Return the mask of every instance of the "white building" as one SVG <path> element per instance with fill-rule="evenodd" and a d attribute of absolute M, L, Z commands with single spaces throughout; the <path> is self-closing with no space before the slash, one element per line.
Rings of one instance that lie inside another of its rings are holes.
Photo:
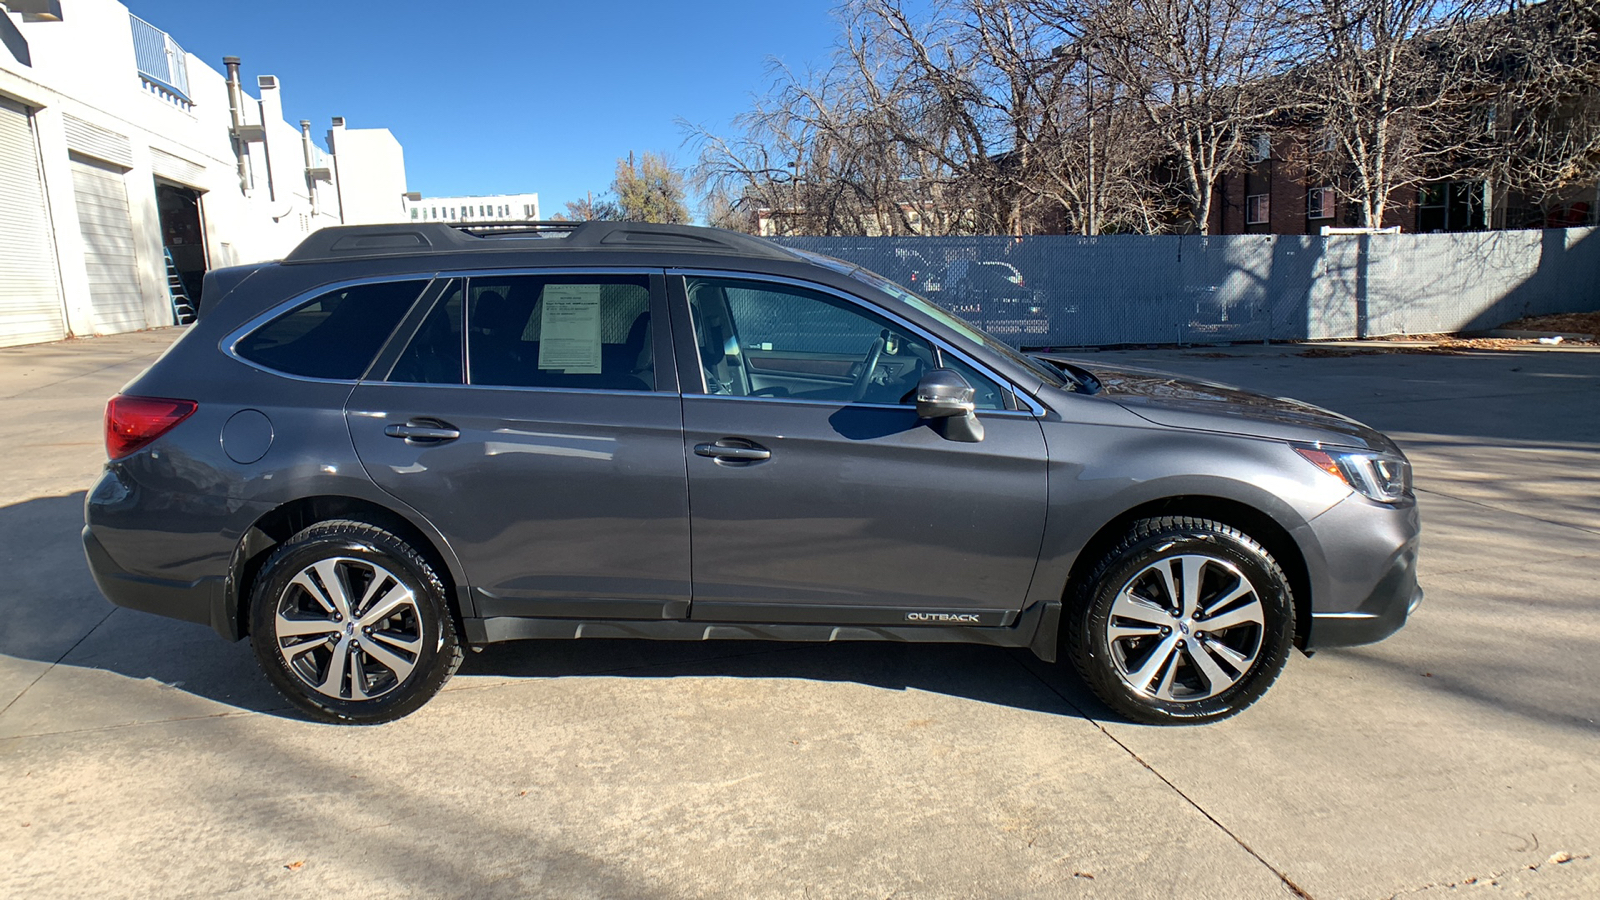
<path fill-rule="evenodd" d="M 481 222 L 539 221 L 539 202 L 537 193 L 425 198 L 417 194 L 408 194 L 405 199 L 406 221 Z"/>
<path fill-rule="evenodd" d="M 408 215 L 404 203 L 406 182 L 403 150 L 397 139 L 386 129 L 347 129 L 344 117 L 335 117 L 327 137 L 328 146 L 335 156 L 340 197 L 343 205 L 344 224 L 370 224 L 400 222 Z"/>
<path fill-rule="evenodd" d="M 196 299 L 206 269 L 281 257 L 311 231 L 331 224 L 397 221 L 403 217 L 404 171 L 400 146 L 386 129 L 349 129 L 338 119 L 327 137 L 337 156 L 316 145 L 307 120 L 296 127 L 283 120 L 281 86 L 274 76 L 260 76 L 253 97 L 238 82 L 238 61 L 228 57 L 226 76 L 185 51 L 168 34 L 136 17 L 114 0 L 0 0 L 0 346 L 154 327 L 175 321 L 169 277 Z"/>

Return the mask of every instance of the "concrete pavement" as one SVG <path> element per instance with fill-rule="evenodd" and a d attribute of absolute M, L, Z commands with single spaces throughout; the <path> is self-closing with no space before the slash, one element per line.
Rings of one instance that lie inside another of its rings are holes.
<path fill-rule="evenodd" d="M 225 644 L 205 628 L 112 608 L 93 589 L 77 541 L 83 495 L 102 462 L 99 416 L 105 399 L 161 351 L 175 330 L 0 350 L 0 426 L 7 475 L 0 490 L 0 756 L 1 897 L 311 895 L 643 897 L 1378 897 L 1451 895 L 1585 897 L 1600 894 L 1600 593 L 1592 576 L 1600 559 L 1600 353 L 1581 350 L 1299 358 L 1296 347 L 1088 354 L 1091 361 L 1150 365 L 1307 399 L 1360 418 L 1398 437 L 1416 462 L 1426 531 L 1422 570 L 1429 598 L 1407 629 L 1380 645 L 1295 659 L 1263 702 L 1236 719 L 1203 728 L 1156 729 L 1116 721 L 1065 671 L 1015 651 L 935 645 L 588 642 L 506 644 L 472 655 L 442 695 L 408 720 L 373 728 L 331 728 L 298 720 L 259 676 L 246 644 Z"/>

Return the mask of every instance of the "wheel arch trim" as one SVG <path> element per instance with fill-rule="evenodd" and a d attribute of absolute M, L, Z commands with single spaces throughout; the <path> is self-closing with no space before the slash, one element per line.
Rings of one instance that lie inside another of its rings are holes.
<path fill-rule="evenodd" d="M 1235 527 L 1263 545 L 1284 570 L 1294 595 L 1296 613 L 1295 645 L 1304 649 L 1312 622 L 1312 601 L 1318 592 L 1324 562 L 1321 547 L 1308 521 L 1268 495 L 1243 499 L 1238 494 L 1203 489 L 1129 496 L 1115 506 L 1121 511 L 1104 521 L 1089 534 L 1080 534 L 1070 550 L 1050 562 L 1054 577 L 1035 580 L 1035 588 L 1056 592 L 1053 597 L 1038 597 L 1039 602 L 1056 602 L 1071 608 L 1073 591 L 1106 552 L 1140 519 L 1179 515 L 1211 519 Z M 1036 646 L 1048 639 L 1041 634 Z"/>
<path fill-rule="evenodd" d="M 248 595 L 255 578 L 273 548 L 310 525 L 333 519 L 356 519 L 381 527 L 414 544 L 416 550 L 439 570 L 460 635 L 462 619 L 476 615 L 461 562 L 447 539 L 419 513 L 366 498 L 340 494 L 318 494 L 285 501 L 259 516 L 244 530 L 232 553 L 222 599 L 222 609 L 212 625 L 229 640 L 240 640 L 248 634 Z"/>

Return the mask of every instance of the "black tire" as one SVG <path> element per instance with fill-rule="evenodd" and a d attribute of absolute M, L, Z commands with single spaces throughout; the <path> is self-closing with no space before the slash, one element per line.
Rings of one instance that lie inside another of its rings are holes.
<path fill-rule="evenodd" d="M 1098 563 L 1078 589 L 1063 636 L 1065 654 L 1094 693 L 1113 710 L 1131 720 L 1151 724 L 1192 724 L 1214 721 L 1237 714 L 1260 698 L 1283 670 L 1291 649 L 1295 623 L 1294 598 L 1282 569 L 1264 547 L 1243 532 L 1212 520 L 1184 517 L 1141 519 Z M 1186 583 L 1198 584 L 1193 602 L 1185 604 Z M 1213 624 L 1220 630 L 1205 632 Z"/>
<path fill-rule="evenodd" d="M 321 722 L 376 725 L 409 715 L 433 697 L 461 664 L 462 653 L 444 588 L 433 566 L 406 541 L 377 526 L 353 520 L 331 520 L 303 529 L 272 552 L 255 581 L 250 600 L 251 643 L 259 664 L 275 688 L 298 709 Z M 339 584 L 332 593 L 325 587 L 325 573 Z"/>

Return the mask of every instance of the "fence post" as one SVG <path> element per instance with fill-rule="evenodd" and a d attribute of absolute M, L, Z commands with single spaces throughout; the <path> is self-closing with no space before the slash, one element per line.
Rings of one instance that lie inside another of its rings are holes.
<path fill-rule="evenodd" d="M 1357 280 L 1355 302 L 1356 326 L 1356 339 L 1364 339 L 1368 337 L 1369 293 L 1370 278 L 1369 273 L 1370 264 L 1371 234 L 1362 233 L 1358 239 Z"/>

